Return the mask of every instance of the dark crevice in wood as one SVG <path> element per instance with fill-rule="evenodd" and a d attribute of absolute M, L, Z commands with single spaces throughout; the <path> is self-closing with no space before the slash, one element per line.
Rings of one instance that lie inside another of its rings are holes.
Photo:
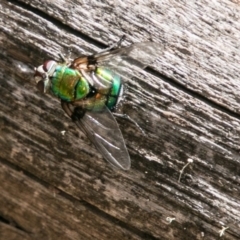
<path fill-rule="evenodd" d="M 203 102 L 213 108 L 215 108 L 220 111 L 225 113 L 232 117 L 237 118 L 235 119 L 240 119 L 240 115 L 237 113 L 224 106 L 220 105 L 208 98 L 198 93 L 193 90 L 187 88 L 183 85 L 175 80 L 164 75 L 160 73 L 154 69 L 150 67 L 148 67 L 144 69 L 149 73 L 159 78 L 165 82 L 176 88 L 197 99 Z"/>
<path fill-rule="evenodd" d="M 10 224 L 10 221 L 6 219 L 1 215 L 3 214 L 0 214 L 0 222 L 2 222 L 6 224 Z"/>
<path fill-rule="evenodd" d="M 159 239 L 153 236 L 143 231 L 141 231 L 135 227 L 132 226 L 128 223 L 122 221 L 112 216 L 101 210 L 95 206 L 83 200 L 81 200 L 81 204 L 83 205 L 90 210 L 91 210 L 91 212 L 100 217 L 106 219 L 104 220 L 108 221 L 117 226 L 127 230 L 128 231 L 138 236 L 143 239 L 148 240 L 155 240 Z M 77 200 L 72 197 L 72 196 L 64 192 L 60 191 L 59 194 L 60 195 L 65 198 L 71 201 L 72 202 Z"/>
<path fill-rule="evenodd" d="M 23 232 L 28 233 L 30 232 L 27 231 L 19 225 L 12 219 L 7 219 L 6 216 L 5 218 L 1 212 L 0 213 L 0 222 L 1 222 L 17 229 Z"/>
<path fill-rule="evenodd" d="M 82 199 L 78 199 L 72 196 L 58 188 L 54 187 L 57 191 L 58 195 L 72 202 L 79 202 L 90 211 L 96 215 L 104 219 L 109 222 L 116 224 L 116 226 L 119 226 L 136 235 L 143 239 L 149 240 L 153 240 L 158 239 L 148 233 L 141 231 L 135 227 L 132 226 L 128 223 L 126 223 L 110 215 L 91 204 Z M 23 169 L 15 165 L 0 157 L 0 163 L 6 165 L 14 170 L 22 172 L 22 173 L 40 184 L 45 187 L 49 189 L 52 187 L 51 185 L 39 178 Z M 2 221 L 3 222 L 11 225 L 27 233 L 27 231 L 22 228 L 14 222 L 12 220 L 8 220 L 3 217 L 1 213 L 0 214 L 0 222 Z"/>
<path fill-rule="evenodd" d="M 91 44 L 93 44 L 99 48 L 104 48 L 108 47 L 107 45 L 92 38 L 87 35 L 72 28 L 68 25 L 53 17 L 38 9 L 37 9 L 26 3 L 21 2 L 16 0 L 6 0 L 9 2 L 28 11 L 32 12 L 42 18 L 54 24 L 59 28 L 64 30 L 78 37 Z"/>

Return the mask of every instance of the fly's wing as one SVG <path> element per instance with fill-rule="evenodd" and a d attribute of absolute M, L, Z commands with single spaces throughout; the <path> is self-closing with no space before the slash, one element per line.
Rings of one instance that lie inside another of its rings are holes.
<path fill-rule="evenodd" d="M 92 63 L 98 66 L 113 70 L 117 74 L 124 77 L 131 77 L 134 75 L 134 71 L 133 66 L 136 66 L 143 69 L 153 63 L 156 58 L 162 54 L 164 49 L 164 45 L 160 45 L 159 43 L 149 42 L 139 43 L 133 44 L 127 47 L 121 47 L 114 49 L 105 51 L 83 58 L 84 57 L 77 58 L 72 62 L 72 66 L 77 66 L 81 67 L 82 61 Z M 75 68 L 78 69 L 78 67 Z"/>
<path fill-rule="evenodd" d="M 79 128 L 84 131 L 87 136 L 106 160 L 114 166 L 122 169 L 126 170 L 130 169 L 131 162 L 122 134 L 114 117 L 106 106 L 103 111 L 99 112 L 87 111 L 82 118 L 79 119 L 76 123 Z"/>
<path fill-rule="evenodd" d="M 108 66 L 119 67 L 123 66 L 127 63 L 133 65 L 135 65 L 143 69 L 153 63 L 156 58 L 161 54 L 162 54 L 164 47 L 164 45 L 160 45 L 159 43 L 149 42 L 145 42 L 141 43 L 136 43 L 131 45 L 127 47 L 119 48 L 105 52 L 93 55 L 96 58 L 98 65 L 103 66 Z"/>

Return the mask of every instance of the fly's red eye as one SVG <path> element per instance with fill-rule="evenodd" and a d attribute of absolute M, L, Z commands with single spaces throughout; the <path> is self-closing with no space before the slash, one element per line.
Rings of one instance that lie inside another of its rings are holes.
<path fill-rule="evenodd" d="M 45 72 L 49 72 L 53 66 L 56 62 L 52 60 L 48 60 L 46 61 L 45 61 L 43 65 L 43 69 Z"/>

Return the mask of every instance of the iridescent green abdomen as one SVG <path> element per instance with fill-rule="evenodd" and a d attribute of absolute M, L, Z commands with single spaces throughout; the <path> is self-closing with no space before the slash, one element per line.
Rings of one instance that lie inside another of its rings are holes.
<path fill-rule="evenodd" d="M 79 72 L 79 71 L 69 68 L 66 66 L 59 65 L 56 69 L 51 81 L 51 89 L 54 95 L 65 101 L 69 102 L 86 97 L 89 92 L 90 91 L 88 82 L 83 78 Z"/>
<path fill-rule="evenodd" d="M 122 82 L 120 76 L 113 73 L 114 72 L 108 69 L 99 67 L 100 68 L 97 68 L 95 72 L 99 79 L 102 80 L 103 84 L 107 85 L 109 86 L 105 89 L 99 90 L 99 94 L 100 93 L 104 95 L 106 99 L 105 101 L 105 105 L 111 110 L 115 107 L 118 102 L 119 97 L 121 97 L 122 91 L 121 93 L 122 87 Z"/>

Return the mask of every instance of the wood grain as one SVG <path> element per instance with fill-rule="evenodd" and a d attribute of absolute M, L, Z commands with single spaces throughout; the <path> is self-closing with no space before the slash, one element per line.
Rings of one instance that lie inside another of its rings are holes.
<path fill-rule="evenodd" d="M 240 71 L 239 66 L 240 54 L 239 47 L 240 29 L 239 25 L 240 7 L 237 2 L 224 0 L 208 2 L 203 0 L 195 1 L 73 1 L 12 1 L 0 2 L 0 96 L 0 239 L 218 239 L 223 226 L 228 227 L 222 239 L 240 239 L 240 185 L 239 173 L 240 169 L 239 141 L 240 125 L 239 96 L 240 90 L 239 81 Z M 34 68 L 39 65 L 46 59 L 58 59 L 58 53 L 70 54 L 74 57 L 99 51 L 119 39 L 125 33 L 127 37 L 126 45 L 136 42 L 151 41 L 159 43 L 162 47 L 161 53 L 154 63 L 144 71 L 136 71 L 136 77 L 126 80 L 127 89 L 122 107 L 123 111 L 135 119 L 147 134 L 145 137 L 131 122 L 117 118 L 132 160 L 132 168 L 128 171 L 115 171 L 102 158 L 83 133 L 80 132 L 61 110 L 59 100 L 37 92 L 33 78 Z M 178 182 L 181 171 L 190 159 L 194 160 L 184 169 Z M 170 217 L 175 219 L 170 223 L 166 220 Z M 65 135 L 60 134 L 65 129 Z"/>

